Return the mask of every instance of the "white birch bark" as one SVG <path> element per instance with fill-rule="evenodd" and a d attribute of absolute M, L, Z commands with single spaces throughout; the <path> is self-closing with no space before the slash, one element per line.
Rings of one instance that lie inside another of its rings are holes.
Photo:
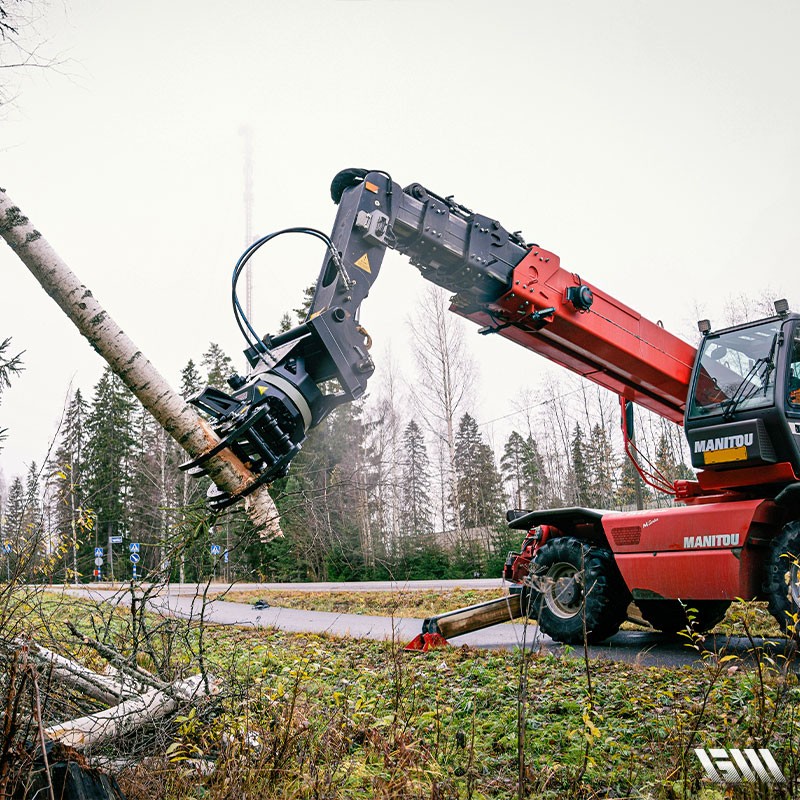
<path fill-rule="evenodd" d="M 210 450 L 219 440 L 210 427 L 169 385 L 153 365 L 127 336 L 32 224 L 13 203 L 4 190 L 0 190 L 0 234 L 51 297 L 118 376 L 169 434 L 194 458 Z M 254 476 L 228 448 L 206 462 L 206 470 L 219 488 L 232 494 L 238 494 L 254 480 Z M 261 486 L 246 498 L 245 503 L 249 516 L 265 540 L 281 535 L 279 515 L 266 486 Z"/>
<path fill-rule="evenodd" d="M 190 702 L 206 694 L 205 682 L 201 674 L 171 685 L 169 691 L 153 689 L 138 697 L 132 698 L 103 711 L 61 723 L 44 729 L 44 736 L 51 741 L 57 741 L 67 746 L 80 749 L 103 744 L 174 712 L 182 702 Z M 218 681 L 210 681 L 210 694 L 218 694 L 220 685 Z"/>
<path fill-rule="evenodd" d="M 102 702 L 112 704 L 132 697 L 143 691 L 144 687 L 130 676 L 117 672 L 110 675 L 101 675 L 84 666 L 41 645 L 30 643 L 25 643 L 31 650 L 31 654 L 34 659 L 50 666 L 55 678 Z"/>

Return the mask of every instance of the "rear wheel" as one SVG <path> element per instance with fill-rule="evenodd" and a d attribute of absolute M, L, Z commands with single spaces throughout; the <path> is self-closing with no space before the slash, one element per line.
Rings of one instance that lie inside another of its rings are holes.
<path fill-rule="evenodd" d="M 541 630 L 555 640 L 563 643 L 575 644 L 584 640 L 584 618 L 587 642 L 599 642 L 615 634 L 626 617 L 631 596 L 615 564 L 612 552 L 607 548 L 591 545 L 573 537 L 559 537 L 549 541 L 540 548 L 532 565 L 530 592 L 528 598 L 529 615 L 536 619 Z"/>
<path fill-rule="evenodd" d="M 697 600 L 682 601 L 669 600 L 638 600 L 636 604 L 645 620 L 658 630 L 667 633 L 673 633 L 686 629 L 690 622 L 692 629 L 698 632 L 705 632 L 711 629 L 723 619 L 731 601 Z"/>
<path fill-rule="evenodd" d="M 773 542 L 767 562 L 764 588 L 767 596 L 769 611 L 778 622 L 782 630 L 795 638 L 800 638 L 800 627 L 797 623 L 797 616 L 800 612 L 800 521 L 794 521 L 787 524 Z"/>

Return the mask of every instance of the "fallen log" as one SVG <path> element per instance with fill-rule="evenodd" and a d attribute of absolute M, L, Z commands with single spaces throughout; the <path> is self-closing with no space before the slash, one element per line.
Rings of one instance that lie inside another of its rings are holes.
<path fill-rule="evenodd" d="M 148 686 L 158 689 L 167 689 L 169 684 L 160 680 L 110 646 L 84 635 L 71 621 L 66 621 L 65 625 L 72 635 L 79 639 L 84 645 L 92 648 L 111 664 L 115 665 L 115 669 L 123 673 L 127 673 L 144 686 Z"/>
<path fill-rule="evenodd" d="M 25 643 L 28 647 L 32 658 L 38 663 L 50 666 L 54 676 L 64 683 L 101 702 L 111 705 L 140 694 L 145 687 L 133 678 L 117 671 L 110 675 L 99 674 L 73 660 L 54 652 L 43 646 L 33 643 Z"/>
<path fill-rule="evenodd" d="M 209 678 L 208 683 L 201 674 L 175 683 L 165 690 L 151 690 L 141 695 L 122 702 L 108 709 L 45 728 L 44 734 L 47 739 L 79 750 L 103 744 L 172 714 L 181 704 L 193 702 L 202 697 L 219 694 L 221 681 Z"/>

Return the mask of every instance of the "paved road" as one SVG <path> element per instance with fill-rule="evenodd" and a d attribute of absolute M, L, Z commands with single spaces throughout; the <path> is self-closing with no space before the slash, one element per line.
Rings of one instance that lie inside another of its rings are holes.
<path fill-rule="evenodd" d="M 505 582 L 500 578 L 480 578 L 455 580 L 379 581 L 323 582 L 289 583 L 248 583 L 238 582 L 232 585 L 220 582 L 210 584 L 209 593 L 217 594 L 227 589 L 238 591 L 305 591 L 312 592 L 327 591 L 357 592 L 418 591 L 430 590 L 439 591 L 459 588 L 470 589 L 501 589 Z M 185 583 L 171 583 L 168 590 L 173 594 L 201 594 L 208 584 Z M 91 588 L 104 590 L 127 585 L 128 584 L 92 583 Z"/>
<path fill-rule="evenodd" d="M 272 607 L 257 611 L 251 604 L 217 600 L 206 604 L 204 616 L 211 623 L 259 628 L 276 628 L 291 632 L 325 633 L 339 636 L 408 642 L 421 631 L 421 620 L 328 612 L 318 612 Z M 603 644 L 590 646 L 590 655 L 611 660 L 655 666 L 674 666 L 699 663 L 700 657 L 696 651 L 686 646 L 683 640 L 648 631 L 622 631 Z M 540 632 L 535 625 L 525 625 L 520 622 L 500 625 L 460 636 L 452 640 L 452 644 L 493 649 L 512 649 L 523 645 L 562 654 L 565 648 Z M 155 612 L 188 619 L 199 617 L 202 609 L 202 598 L 193 584 L 164 587 L 150 599 L 149 607 Z M 381 590 L 374 582 L 364 589 L 365 584 L 236 584 L 236 589 L 297 589 L 314 585 L 317 592 L 324 587 L 355 591 L 390 591 L 399 589 L 399 585 L 386 582 Z M 129 604 L 130 593 L 109 587 L 93 586 L 64 589 L 69 594 Z M 745 656 L 752 645 L 747 639 L 736 637 L 708 636 L 704 646 L 710 651 L 725 648 L 725 652 Z M 500 587 L 500 581 L 473 581 L 409 582 L 401 585 L 404 589 L 437 588 L 485 588 Z M 782 652 L 785 642 L 780 642 L 766 647 L 776 652 Z M 224 590 L 224 585 L 213 585 L 211 594 Z M 582 648 L 576 648 L 573 652 L 582 654 Z"/>

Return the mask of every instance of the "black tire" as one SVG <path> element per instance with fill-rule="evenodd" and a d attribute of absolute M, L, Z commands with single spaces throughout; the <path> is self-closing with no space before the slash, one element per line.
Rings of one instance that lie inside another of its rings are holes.
<path fill-rule="evenodd" d="M 768 602 L 768 609 L 783 631 L 796 639 L 800 638 L 799 626 L 792 617 L 800 613 L 800 521 L 793 521 L 786 524 L 779 535 L 772 542 L 766 564 L 764 587 Z"/>
<path fill-rule="evenodd" d="M 568 644 L 582 643 L 584 638 L 584 616 L 587 642 L 600 642 L 615 634 L 626 617 L 631 595 L 618 570 L 611 551 L 607 548 L 592 545 L 573 537 L 559 537 L 546 542 L 538 552 L 532 566 L 532 586 L 528 600 L 529 617 L 536 619 L 541 630 L 556 641 Z"/>
<path fill-rule="evenodd" d="M 690 600 L 683 602 L 672 599 L 665 600 L 637 600 L 636 604 L 645 620 L 658 630 L 670 634 L 686 629 L 691 619 L 692 630 L 702 633 L 712 629 L 725 617 L 730 601 L 701 600 Z"/>

